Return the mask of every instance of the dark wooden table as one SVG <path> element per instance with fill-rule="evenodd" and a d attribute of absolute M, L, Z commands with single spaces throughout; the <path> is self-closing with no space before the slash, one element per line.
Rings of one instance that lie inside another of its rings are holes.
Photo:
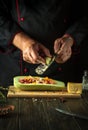
<path fill-rule="evenodd" d="M 8 98 L 8 104 L 11 104 L 15 106 L 15 110 L 11 113 L 8 114 L 4 116 L 0 116 L 0 130 L 88 130 L 88 119 L 83 119 L 78 117 L 70 116 L 61 113 L 56 110 L 56 108 L 57 108 L 70 112 L 84 116 L 88 117 L 88 92 L 84 92 L 86 93 L 83 93 L 81 98 L 69 99 L 55 98 Z"/>

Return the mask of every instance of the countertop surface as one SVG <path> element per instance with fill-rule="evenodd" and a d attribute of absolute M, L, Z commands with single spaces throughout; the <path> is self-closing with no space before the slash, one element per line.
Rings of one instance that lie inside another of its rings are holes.
<path fill-rule="evenodd" d="M 0 130 L 39 130 L 88 130 L 88 93 L 87 91 L 82 93 L 81 98 L 75 98 L 55 97 L 16 97 L 9 97 L 8 96 L 7 101 L 9 105 L 14 105 L 15 107 L 14 111 L 3 116 L 0 116 Z M 70 112 L 70 116 L 69 114 Z"/>

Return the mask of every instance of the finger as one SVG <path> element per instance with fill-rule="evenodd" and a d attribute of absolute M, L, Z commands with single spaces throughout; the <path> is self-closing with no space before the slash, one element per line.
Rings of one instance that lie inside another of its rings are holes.
<path fill-rule="evenodd" d="M 43 57 L 39 56 L 39 54 L 36 50 L 32 49 L 31 53 L 30 56 L 31 54 L 31 59 L 33 63 L 35 63 L 39 64 L 40 63 L 45 64 L 45 59 Z"/>
<path fill-rule="evenodd" d="M 29 63 L 38 64 L 42 62 L 45 62 L 44 59 L 38 55 L 38 53 L 36 52 L 36 50 L 34 50 L 33 48 L 30 48 L 30 52 L 28 48 L 26 51 L 23 52 L 23 60 Z M 31 53 L 30 53 L 31 52 Z"/>
<path fill-rule="evenodd" d="M 61 39 L 57 39 L 54 44 L 54 52 L 57 53 L 57 51 L 61 49 L 62 43 L 61 44 Z"/>
<path fill-rule="evenodd" d="M 34 63 L 32 57 L 27 55 L 25 56 L 23 56 L 23 60 L 29 63 Z"/>
<path fill-rule="evenodd" d="M 69 58 L 70 60 L 71 55 L 68 55 L 63 57 L 63 62 L 66 62 Z"/>
<path fill-rule="evenodd" d="M 32 57 L 31 52 L 30 54 L 31 50 L 30 52 L 28 47 L 23 53 L 23 60 L 27 62 L 32 63 L 34 64 L 35 62 Z"/>
<path fill-rule="evenodd" d="M 72 54 L 72 50 L 69 46 L 68 49 L 65 50 L 66 55 L 68 55 L 68 56 Z"/>
<path fill-rule="evenodd" d="M 57 55 L 56 60 L 56 62 L 60 63 L 64 63 L 65 62 L 70 58 L 72 53 L 71 54 L 71 50 L 69 53 L 66 52 L 59 55 Z"/>
<path fill-rule="evenodd" d="M 62 55 L 62 59 L 64 63 L 65 62 L 70 58 L 72 53 L 71 54 L 71 50 L 68 50 L 67 52 Z"/>
<path fill-rule="evenodd" d="M 45 60 L 41 57 L 42 58 L 37 59 L 37 63 L 41 64 L 39 63 L 44 64 L 45 64 Z"/>
<path fill-rule="evenodd" d="M 33 47 L 35 46 L 33 46 L 29 48 L 26 53 L 27 55 L 27 61 L 30 60 L 28 61 L 34 64 L 37 63 L 37 58 L 38 60 L 39 55 L 35 48 Z"/>
<path fill-rule="evenodd" d="M 44 46 L 43 47 L 42 43 L 40 47 L 41 49 L 45 55 L 45 56 L 52 57 L 52 55 L 50 53 L 49 49 Z"/>
<path fill-rule="evenodd" d="M 39 56 L 38 52 L 34 49 L 33 50 L 32 48 L 31 53 L 30 55 L 33 61 L 36 62 L 39 57 Z"/>

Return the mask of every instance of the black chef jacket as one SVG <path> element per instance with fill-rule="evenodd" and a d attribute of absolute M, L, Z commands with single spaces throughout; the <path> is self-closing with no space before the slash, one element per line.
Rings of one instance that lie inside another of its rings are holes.
<path fill-rule="evenodd" d="M 23 61 L 22 59 L 22 55 L 19 49 L 18 49 L 12 45 L 12 41 L 14 37 L 18 32 L 22 31 L 24 32 L 31 37 L 43 44 L 53 52 L 53 44 L 56 38 L 58 38 L 62 36 L 66 33 L 70 34 L 75 40 L 76 45 L 79 45 L 87 34 L 87 31 L 85 21 L 86 18 L 83 18 L 86 11 L 86 9 L 84 5 L 86 5 L 85 2 L 80 1 L 79 5 L 79 0 L 75 2 L 73 1 L 75 0 L 1 0 L 0 3 L 0 85 L 7 86 L 13 84 L 13 77 L 19 75 L 37 75 L 35 72 L 35 67 L 36 69 L 37 65 L 30 64 Z M 65 63 L 63 64 L 57 64 L 55 61 L 52 65 L 42 76 L 48 76 L 55 79 L 61 80 L 65 82 L 72 81 L 76 81 L 76 65 L 77 55 L 76 58 L 73 54 L 72 58 Z"/>

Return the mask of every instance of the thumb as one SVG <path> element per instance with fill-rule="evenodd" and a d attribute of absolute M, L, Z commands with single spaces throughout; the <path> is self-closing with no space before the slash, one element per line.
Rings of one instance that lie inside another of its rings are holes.
<path fill-rule="evenodd" d="M 41 48 L 45 56 L 52 57 L 52 55 L 50 53 L 49 49 L 42 45 Z"/>
<path fill-rule="evenodd" d="M 54 52 L 57 53 L 57 52 L 61 47 L 61 39 L 60 38 L 58 39 L 54 42 Z"/>

